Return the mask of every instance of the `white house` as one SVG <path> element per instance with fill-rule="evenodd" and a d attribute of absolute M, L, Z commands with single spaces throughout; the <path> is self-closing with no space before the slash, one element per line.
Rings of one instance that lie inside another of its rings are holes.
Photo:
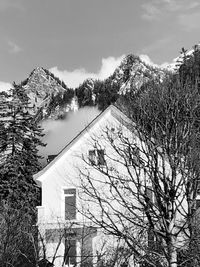
<path fill-rule="evenodd" d="M 161 148 L 154 145 L 152 140 L 148 140 L 148 146 L 146 146 L 147 140 L 136 130 L 136 126 L 117 108 L 111 105 L 100 114 L 62 150 L 45 168 L 35 175 L 35 179 L 42 189 L 42 202 L 38 209 L 38 227 L 41 238 L 40 246 L 46 254 L 46 258 L 57 267 L 66 266 L 94 266 L 96 259 L 96 252 L 99 248 L 101 231 L 94 222 L 101 220 L 106 215 L 109 220 L 107 226 L 109 227 L 112 222 L 118 222 L 117 229 L 126 231 L 125 236 L 131 239 L 138 231 L 130 227 L 130 221 L 137 220 L 138 226 L 142 228 L 145 223 L 144 209 L 140 209 L 140 199 L 148 204 L 146 197 L 154 198 L 152 184 L 156 181 L 149 179 L 154 171 L 154 162 L 150 162 L 157 150 L 158 177 L 160 185 L 160 195 L 164 205 L 171 212 L 170 204 L 165 203 L 164 188 L 167 176 L 170 182 L 171 169 L 168 162 L 162 152 Z M 184 193 L 184 183 L 179 183 L 181 176 L 177 173 L 176 181 L 177 185 L 177 197 L 173 201 L 175 208 L 168 228 L 164 221 L 160 223 L 160 210 L 152 198 L 152 205 L 146 208 L 151 208 L 152 212 L 159 215 L 155 221 L 156 227 L 154 231 L 161 232 L 164 226 L 173 239 L 174 252 L 176 255 L 176 249 L 182 245 L 183 236 L 180 227 L 184 227 L 183 212 L 187 213 L 187 205 Z M 99 207 L 98 198 L 100 192 L 104 204 L 103 208 Z M 88 188 L 92 189 L 97 199 L 91 199 L 91 194 L 87 194 Z M 138 159 L 143 160 L 142 167 L 136 167 L 141 164 Z M 89 175 L 93 179 L 88 181 Z M 134 211 L 137 209 L 140 214 Z M 139 153 L 139 157 L 134 156 Z M 120 184 L 117 179 L 121 179 Z M 93 220 L 88 214 L 93 216 Z M 125 198 L 121 197 L 124 193 Z M 137 201 L 139 192 L 139 201 Z"/>
<path fill-rule="evenodd" d="M 113 132 L 118 128 L 124 131 L 128 131 L 128 126 L 132 122 L 118 109 L 112 105 L 100 114 L 81 132 L 68 144 L 62 150 L 46 167 L 34 176 L 35 179 L 41 188 L 42 194 L 41 206 L 38 207 L 38 224 L 39 232 L 42 238 L 40 246 L 46 250 L 46 257 L 49 261 L 54 263 L 56 267 L 65 266 L 74 266 L 75 262 L 79 266 L 92 266 L 95 260 L 94 255 L 98 238 L 98 230 L 94 224 L 84 215 L 84 211 L 88 208 L 89 203 L 81 197 L 81 188 L 80 173 L 84 170 L 92 169 L 95 164 L 104 166 L 104 157 L 109 154 L 113 155 L 114 151 L 109 147 L 109 143 L 106 143 L 103 136 L 106 130 Z M 96 208 L 94 203 L 94 210 Z"/>

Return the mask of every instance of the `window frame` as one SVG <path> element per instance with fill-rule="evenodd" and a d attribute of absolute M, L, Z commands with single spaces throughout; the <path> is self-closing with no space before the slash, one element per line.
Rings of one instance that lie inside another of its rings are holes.
<path fill-rule="evenodd" d="M 98 148 L 94 149 L 89 149 L 88 152 L 88 157 L 90 165 L 95 166 L 100 166 L 102 167 L 106 165 L 105 154 L 105 149 L 99 148 L 101 149 L 97 149 Z"/>

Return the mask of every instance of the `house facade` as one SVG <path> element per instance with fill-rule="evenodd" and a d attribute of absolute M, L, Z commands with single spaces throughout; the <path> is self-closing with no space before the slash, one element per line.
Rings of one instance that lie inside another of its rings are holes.
<path fill-rule="evenodd" d="M 116 153 L 103 136 L 107 131 L 114 132 L 120 128 L 127 136 L 131 134 L 129 128 L 131 122 L 128 119 L 121 111 L 114 106 L 110 106 L 100 114 L 81 132 L 68 144 L 62 150 L 45 168 L 35 175 L 35 179 L 37 183 L 41 188 L 42 196 L 41 206 L 38 207 L 38 225 L 40 241 L 39 244 L 41 255 L 53 263 L 56 267 L 67 266 L 93 266 L 97 259 L 97 250 L 101 243 L 99 238 L 101 231 L 89 218 L 86 214 L 87 209 L 93 209 L 97 217 L 100 216 L 97 206 L 93 203 L 89 203 L 83 196 L 83 191 L 81 174 L 88 171 L 95 172 L 94 166 L 98 165 L 104 167 L 106 155 L 113 155 Z M 101 180 L 101 174 L 97 173 L 94 176 Z"/>

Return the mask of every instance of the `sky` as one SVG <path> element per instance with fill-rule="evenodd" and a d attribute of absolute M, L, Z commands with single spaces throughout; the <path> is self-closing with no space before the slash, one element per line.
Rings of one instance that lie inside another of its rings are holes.
<path fill-rule="evenodd" d="M 200 18 L 200 0 L 194 0 L 72 0 L 0 0 L 0 89 L 9 87 L 13 81 L 19 82 L 27 78 L 31 71 L 36 67 L 40 66 L 48 69 L 65 81 L 68 87 L 75 87 L 88 77 L 93 77 L 103 79 L 109 76 L 120 63 L 124 56 L 131 53 L 142 56 L 149 63 L 153 62 L 158 65 L 172 62 L 173 58 L 178 56 L 182 47 L 189 49 L 199 42 Z"/>

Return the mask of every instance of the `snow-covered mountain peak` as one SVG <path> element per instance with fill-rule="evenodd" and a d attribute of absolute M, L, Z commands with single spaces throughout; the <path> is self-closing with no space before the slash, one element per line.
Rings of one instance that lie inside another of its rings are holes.
<path fill-rule="evenodd" d="M 66 105 L 68 105 L 69 101 L 65 101 L 66 96 L 68 96 L 68 100 L 70 100 L 74 94 L 72 90 L 68 89 L 64 82 L 58 78 L 54 76 L 51 72 L 46 69 L 42 67 L 36 67 L 31 73 L 27 79 L 21 83 L 28 95 L 30 100 L 30 104 L 33 109 L 33 113 L 42 118 L 49 116 L 53 116 L 52 112 L 57 114 L 56 117 L 60 111 L 60 105 L 62 106 L 62 112 L 64 112 L 63 107 L 65 111 L 66 106 L 60 103 L 66 102 Z"/>
<path fill-rule="evenodd" d="M 120 89 L 119 93 L 121 94 L 125 94 L 130 91 L 133 90 L 138 90 L 143 84 L 147 82 L 151 79 L 162 79 L 165 73 L 166 72 L 162 69 L 157 68 L 154 66 L 147 65 L 144 61 L 141 60 L 139 56 L 136 56 L 132 54 L 130 54 L 123 59 L 121 64 L 120 65 L 115 71 L 113 75 L 113 82 L 115 83 L 119 83 L 120 85 Z"/>

